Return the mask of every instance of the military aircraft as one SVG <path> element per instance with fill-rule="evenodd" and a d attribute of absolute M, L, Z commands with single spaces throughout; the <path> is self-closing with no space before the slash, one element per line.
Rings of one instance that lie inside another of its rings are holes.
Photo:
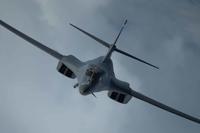
<path fill-rule="evenodd" d="M 58 72 L 69 78 L 74 79 L 76 78 L 78 82 L 74 86 L 74 88 L 79 87 L 79 92 L 83 95 L 87 95 L 91 94 L 96 97 L 94 93 L 102 91 L 108 91 L 108 96 L 115 101 L 123 104 L 127 104 L 130 100 L 133 97 L 137 98 L 150 104 L 167 111 L 197 123 L 200 124 L 200 119 L 194 117 L 172 108 L 142 94 L 130 88 L 129 83 L 120 80 L 116 78 L 113 68 L 113 64 L 111 58 L 112 53 L 115 51 L 145 64 L 155 68 L 159 70 L 159 68 L 147 62 L 132 55 L 117 48 L 116 44 L 124 28 L 127 23 L 127 19 L 123 24 L 118 35 L 117 36 L 113 44 L 110 44 L 89 33 L 82 29 L 70 23 L 70 25 L 88 36 L 95 40 L 100 44 L 108 48 L 108 52 L 103 56 L 84 62 L 80 61 L 79 59 L 72 55 L 64 55 L 46 46 L 25 34 L 18 30 L 1 20 L 0 21 L 0 25 L 7 29 L 28 42 L 40 49 L 59 60 L 57 67 Z"/>

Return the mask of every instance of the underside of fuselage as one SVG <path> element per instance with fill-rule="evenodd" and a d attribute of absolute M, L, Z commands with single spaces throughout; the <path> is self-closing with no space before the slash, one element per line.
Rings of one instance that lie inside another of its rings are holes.
<path fill-rule="evenodd" d="M 108 90 L 109 86 L 109 84 L 110 80 L 114 77 L 113 64 L 111 59 L 109 59 L 104 62 L 101 61 L 104 59 L 104 56 L 102 56 L 95 59 L 87 61 L 83 64 L 86 64 L 81 68 L 80 68 L 82 73 L 79 78 L 79 90 L 80 94 L 85 95 L 91 94 L 91 92 L 97 92 L 105 90 Z"/>

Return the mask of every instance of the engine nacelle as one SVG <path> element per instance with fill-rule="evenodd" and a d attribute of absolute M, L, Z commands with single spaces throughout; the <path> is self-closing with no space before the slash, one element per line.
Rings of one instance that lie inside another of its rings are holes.
<path fill-rule="evenodd" d="M 108 95 L 111 99 L 123 104 L 127 104 L 130 100 L 130 99 L 133 97 L 129 95 L 118 91 L 110 91 L 109 90 Z"/>
<path fill-rule="evenodd" d="M 75 74 L 64 64 L 60 61 L 57 66 L 57 68 L 58 72 L 59 72 L 64 75 L 68 77 L 73 79 L 76 78 Z"/>

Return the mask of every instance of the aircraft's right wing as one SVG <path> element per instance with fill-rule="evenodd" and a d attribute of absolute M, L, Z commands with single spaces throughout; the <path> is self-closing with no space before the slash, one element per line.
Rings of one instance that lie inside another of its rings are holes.
<path fill-rule="evenodd" d="M 18 36 L 30 43 L 35 46 L 49 54 L 54 57 L 58 59 L 59 60 L 61 60 L 63 56 L 63 55 L 54 50 L 49 48 L 41 43 L 32 38 L 18 30 L 8 24 L 1 20 L 0 21 L 0 25 L 7 29 Z"/>

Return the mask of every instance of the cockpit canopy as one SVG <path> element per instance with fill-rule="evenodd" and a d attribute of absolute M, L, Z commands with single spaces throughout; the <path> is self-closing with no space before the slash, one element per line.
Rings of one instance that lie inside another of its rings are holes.
<path fill-rule="evenodd" d="M 85 75 L 89 77 L 89 81 L 91 82 L 97 80 L 103 72 L 102 69 L 101 70 L 98 66 L 94 65 L 92 65 L 86 70 L 85 74 L 87 74 Z"/>

